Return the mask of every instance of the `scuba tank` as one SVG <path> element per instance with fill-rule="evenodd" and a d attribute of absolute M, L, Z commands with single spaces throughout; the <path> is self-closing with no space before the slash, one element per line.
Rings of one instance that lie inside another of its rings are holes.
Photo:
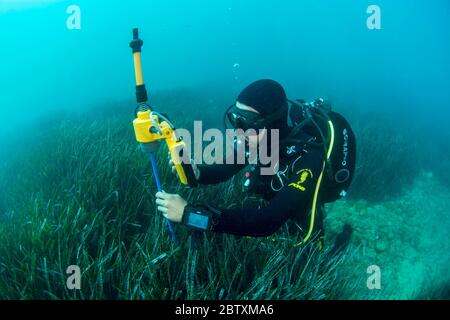
<path fill-rule="evenodd" d="M 322 183 L 320 199 L 322 203 L 327 203 L 335 201 L 346 196 L 349 188 L 354 176 L 356 161 L 356 139 L 353 131 L 347 120 L 339 113 L 332 111 L 331 104 L 320 98 L 308 103 L 302 100 L 291 101 L 291 108 L 290 113 L 294 126 L 291 132 L 295 136 L 301 131 L 307 132 L 314 136 L 319 137 L 319 143 L 324 150 L 324 159 L 326 163 L 324 179 Z"/>
<path fill-rule="evenodd" d="M 356 160 L 356 139 L 354 133 L 346 119 L 341 115 L 335 112 L 330 112 L 329 116 L 335 127 L 334 147 L 330 157 L 329 166 L 324 183 L 324 188 L 320 199 L 325 203 L 332 202 L 346 196 L 354 175 Z"/>

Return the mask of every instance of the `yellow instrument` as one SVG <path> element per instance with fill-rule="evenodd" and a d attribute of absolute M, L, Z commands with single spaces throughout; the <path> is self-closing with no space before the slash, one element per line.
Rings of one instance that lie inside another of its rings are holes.
<path fill-rule="evenodd" d="M 158 149 L 161 140 L 165 141 L 168 148 L 177 173 L 181 183 L 185 185 L 196 186 L 197 182 L 190 161 L 189 153 L 186 153 L 186 146 L 181 137 L 177 137 L 174 126 L 167 117 L 157 112 L 151 110 L 147 103 L 148 99 L 147 92 L 143 77 L 141 55 L 141 50 L 143 45 L 143 41 L 139 37 L 138 29 L 133 29 L 133 39 L 130 45 L 133 51 L 134 62 L 136 81 L 136 95 L 138 106 L 137 116 L 133 123 L 136 139 L 143 147 L 143 149 L 153 153 Z"/>

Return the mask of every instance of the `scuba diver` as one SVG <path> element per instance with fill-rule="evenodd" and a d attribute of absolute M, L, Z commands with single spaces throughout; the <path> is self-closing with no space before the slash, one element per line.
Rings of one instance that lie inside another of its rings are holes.
<path fill-rule="evenodd" d="M 322 99 L 306 102 L 302 100 L 290 101 L 281 85 L 275 81 L 264 79 L 252 83 L 241 92 L 232 106 L 225 113 L 226 120 L 237 130 L 256 129 L 259 134 L 247 137 L 246 141 L 261 141 L 265 134 L 269 140 L 268 130 L 278 129 L 279 137 L 279 153 L 278 162 L 272 175 L 260 174 L 265 165 L 258 162 L 251 164 L 247 161 L 241 164 L 225 162 L 223 164 L 199 165 L 192 164 L 197 182 L 201 184 L 216 184 L 226 181 L 245 169 L 243 186 L 248 193 L 258 195 L 265 201 L 263 206 L 224 209 L 208 205 L 199 205 L 187 202 L 179 195 L 160 192 L 156 194 L 157 209 L 170 221 L 183 224 L 195 230 L 225 233 L 242 236 L 270 236 L 290 220 L 302 233 L 302 240 L 298 245 L 306 242 L 313 237 L 323 238 L 323 205 L 341 198 L 345 196 L 353 178 L 356 158 L 356 143 L 354 134 L 348 122 L 339 114 L 332 111 L 329 103 Z"/>

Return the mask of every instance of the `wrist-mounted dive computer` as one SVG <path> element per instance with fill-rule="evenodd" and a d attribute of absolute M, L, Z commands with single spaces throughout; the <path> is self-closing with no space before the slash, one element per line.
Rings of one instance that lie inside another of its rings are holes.
<path fill-rule="evenodd" d="M 222 213 L 218 210 L 209 206 L 193 206 L 187 205 L 184 209 L 182 223 L 187 226 L 195 230 L 202 231 L 206 231 L 211 230 L 218 220 L 221 214 Z"/>

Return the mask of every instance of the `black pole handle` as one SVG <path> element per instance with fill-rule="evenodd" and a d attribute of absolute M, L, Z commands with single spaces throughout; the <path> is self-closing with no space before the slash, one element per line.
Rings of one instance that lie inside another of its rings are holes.
<path fill-rule="evenodd" d="M 134 28 L 133 31 L 133 39 L 135 40 L 139 40 L 139 30 L 138 28 Z"/>
<path fill-rule="evenodd" d="M 138 28 L 134 28 L 133 31 L 133 41 L 131 41 L 130 45 L 131 49 L 132 47 L 133 53 L 140 52 L 144 43 L 140 38 L 139 40 L 139 32 Z"/>

